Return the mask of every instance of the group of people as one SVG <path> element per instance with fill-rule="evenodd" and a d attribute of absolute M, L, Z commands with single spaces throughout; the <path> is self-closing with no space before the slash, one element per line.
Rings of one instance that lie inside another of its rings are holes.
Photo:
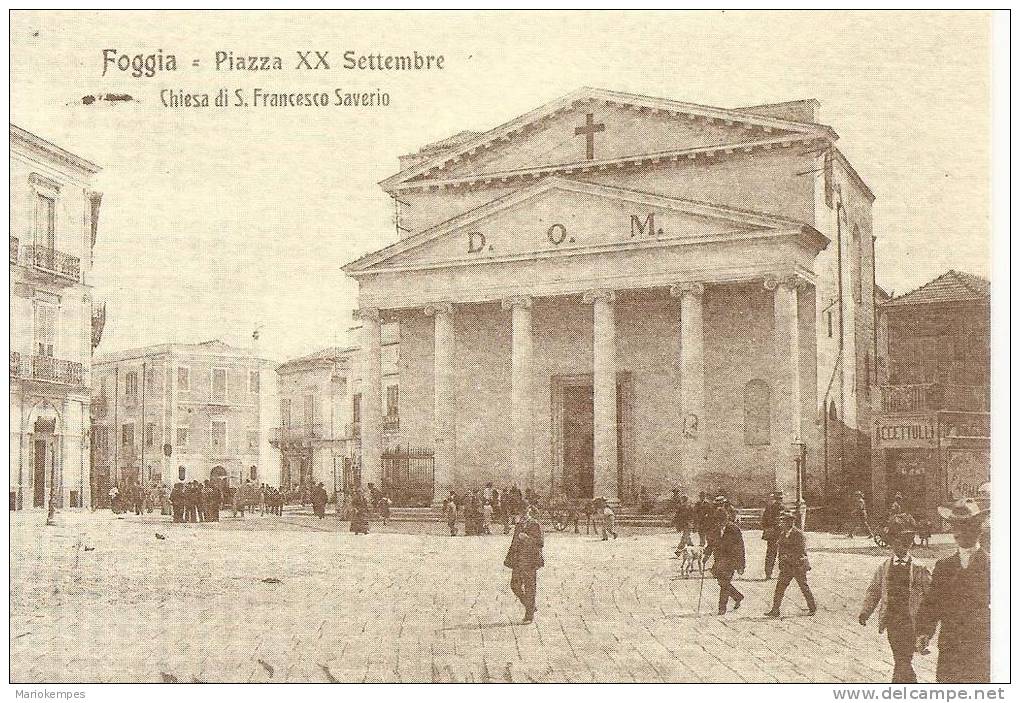
<path fill-rule="evenodd" d="M 469 536 L 492 534 L 494 524 L 501 524 L 504 534 L 509 534 L 512 527 L 516 525 L 524 515 L 525 505 L 531 505 L 537 512 L 538 496 L 530 487 L 523 492 L 515 485 L 499 490 L 490 481 L 480 490 L 472 489 L 460 495 L 451 490 L 441 507 L 452 537 L 458 535 L 458 522 L 464 522 L 464 534 Z"/>
<path fill-rule="evenodd" d="M 893 683 L 916 683 L 913 661 L 914 653 L 927 654 L 929 641 L 939 628 L 936 682 L 988 682 L 990 675 L 990 574 L 988 510 L 982 510 L 974 500 L 966 497 L 938 510 L 940 517 L 950 525 L 958 550 L 936 562 L 933 572 L 912 558 L 916 535 L 930 533 L 930 525 L 920 525 L 897 501 L 883 534 L 891 553 L 876 569 L 869 583 L 859 617 L 860 625 L 865 625 L 877 609 L 879 630 L 886 633 L 894 657 Z M 677 526 L 684 532 L 680 548 L 693 544 L 692 534 L 696 529 L 704 546 L 703 565 L 712 560 L 711 573 L 719 586 L 718 615 L 739 609 L 745 596 L 732 584 L 736 575 L 743 575 L 746 568 L 745 542 L 732 505 L 721 495 L 713 501 L 710 521 L 705 519 L 704 494 L 696 505 L 688 503 L 685 497 L 677 502 Z M 788 585 L 795 580 L 803 596 L 808 616 L 817 614 L 818 605 L 807 579 L 811 569 L 805 536 L 798 525 L 797 515 L 784 507 L 783 492 L 775 492 L 762 515 L 762 539 L 766 542 L 764 578 L 769 581 L 778 566 L 778 577 L 767 617 L 778 618 Z M 868 525 L 865 507 L 856 510 L 854 525 Z"/>

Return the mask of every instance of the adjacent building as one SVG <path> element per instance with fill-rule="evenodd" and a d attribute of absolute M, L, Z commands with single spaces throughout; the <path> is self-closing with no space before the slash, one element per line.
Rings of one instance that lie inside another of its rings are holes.
<path fill-rule="evenodd" d="M 96 164 L 16 126 L 10 124 L 10 416 L 10 509 L 37 507 L 83 507 L 90 503 L 88 436 L 92 349 L 102 334 L 103 310 L 93 310 L 92 259 L 97 233 L 101 194 L 92 189 L 92 177 L 101 169 Z"/>
<path fill-rule="evenodd" d="M 279 398 L 274 364 L 247 349 L 212 340 L 195 344 L 163 344 L 98 356 L 94 363 L 92 395 L 92 485 L 98 501 L 105 501 L 110 485 L 163 483 L 169 486 L 179 480 L 221 479 L 234 483 L 246 480 L 279 485 L 279 454 L 270 446 L 268 428 L 279 425 Z"/>
<path fill-rule="evenodd" d="M 936 506 L 957 497 L 977 497 L 981 485 L 990 480 L 990 284 L 986 279 L 952 270 L 914 290 L 879 305 L 880 374 L 873 429 L 873 492 L 877 509 L 882 512 L 897 493 L 902 494 L 905 509 L 934 519 Z"/>
<path fill-rule="evenodd" d="M 725 491 L 740 504 L 756 504 L 775 488 L 817 503 L 870 484 L 870 397 L 876 354 L 872 192 L 836 146 L 837 133 L 817 119 L 817 100 L 726 109 L 586 87 L 483 133 L 463 132 L 400 159 L 400 171 L 380 184 L 396 204 L 398 240 L 343 267 L 359 284 L 363 399 L 360 412 L 363 481 L 383 481 L 386 451 L 381 329 L 387 322 L 398 325 L 400 355 L 400 435 L 409 451 L 434 454 L 435 497 L 490 481 L 624 503 L 672 489 Z"/>
<path fill-rule="evenodd" d="M 357 347 L 329 347 L 309 355 L 290 360 L 277 367 L 280 390 L 280 424 L 270 430 L 270 443 L 280 451 L 281 486 L 304 493 L 321 481 L 333 493 L 347 490 L 360 481 L 361 407 L 362 403 L 361 360 Z M 401 446 L 399 406 L 399 356 L 398 331 L 394 325 L 386 325 L 382 332 L 383 371 L 382 376 L 383 432 L 387 450 L 396 453 Z"/>

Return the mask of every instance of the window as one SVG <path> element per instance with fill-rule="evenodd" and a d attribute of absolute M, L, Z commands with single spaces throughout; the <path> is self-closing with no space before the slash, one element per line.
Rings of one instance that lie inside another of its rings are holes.
<path fill-rule="evenodd" d="M 128 403 L 133 403 L 137 397 L 138 388 L 137 377 L 137 372 L 133 371 L 129 371 L 125 375 L 124 385 L 125 389 L 125 401 Z"/>
<path fill-rule="evenodd" d="M 46 303 L 37 302 L 35 309 L 35 353 L 40 356 L 50 357 L 54 356 L 54 348 L 56 337 L 57 315 L 57 307 Z"/>
<path fill-rule="evenodd" d="M 41 193 L 36 193 L 36 221 L 35 244 L 52 250 L 55 246 L 55 198 Z"/>
<path fill-rule="evenodd" d="M 835 402 L 832 400 L 829 405 L 829 410 L 828 415 L 830 420 L 838 420 L 838 414 Z"/>
<path fill-rule="evenodd" d="M 179 447 L 187 447 L 189 442 L 189 431 L 187 427 L 178 427 L 176 434 L 176 445 Z"/>
<path fill-rule="evenodd" d="M 832 339 L 833 336 L 833 315 L 831 310 L 826 313 L 827 325 L 827 336 Z"/>
<path fill-rule="evenodd" d="M 760 379 L 753 379 L 744 386 L 744 422 L 745 444 L 750 445 L 766 445 L 770 443 L 770 389 L 767 383 Z"/>
<path fill-rule="evenodd" d="M 253 465 L 250 468 L 249 476 L 251 481 L 257 481 L 258 473 L 257 466 Z"/>
<path fill-rule="evenodd" d="M 122 446 L 129 447 L 134 447 L 134 423 L 127 423 L 122 426 Z"/>
<path fill-rule="evenodd" d="M 186 481 L 186 467 L 180 466 L 178 470 L 178 481 Z"/>
<path fill-rule="evenodd" d="M 352 421 L 356 424 L 361 422 L 361 393 L 355 393 L 352 398 Z"/>
<path fill-rule="evenodd" d="M 225 421 L 213 420 L 211 422 L 210 443 L 212 448 L 216 450 L 226 451 L 227 442 L 227 427 Z"/>
<path fill-rule="evenodd" d="M 306 395 L 304 399 L 304 424 L 306 428 L 310 428 L 314 426 L 315 412 L 315 399 L 313 395 Z"/>
<path fill-rule="evenodd" d="M 152 447 L 156 445 L 157 427 L 155 423 L 147 423 L 145 427 L 145 447 Z"/>
<path fill-rule="evenodd" d="M 179 391 L 190 391 L 190 369 L 187 367 L 178 367 L 177 372 L 177 387 Z"/>
<path fill-rule="evenodd" d="M 92 437 L 93 449 L 98 452 L 107 452 L 109 448 L 109 436 L 108 427 L 104 426 L 93 426 L 92 431 L 93 439 Z"/>
<path fill-rule="evenodd" d="M 159 368 L 147 367 L 145 371 L 145 382 L 146 390 L 150 391 L 154 391 L 156 390 Z"/>
<path fill-rule="evenodd" d="M 399 413 L 399 386 L 393 385 L 386 388 L 386 417 L 397 417 Z"/>
<path fill-rule="evenodd" d="M 248 382 L 249 388 L 249 392 L 253 394 L 258 394 L 260 391 L 260 378 L 259 371 L 255 370 L 249 372 L 249 377 Z"/>
<path fill-rule="evenodd" d="M 227 398 L 227 373 L 226 369 L 218 368 L 212 369 L 212 377 L 211 400 L 216 401 L 225 402 Z"/>
<path fill-rule="evenodd" d="M 861 246 L 861 234 L 858 226 L 856 224 L 853 229 L 854 256 L 855 268 L 853 275 L 852 285 L 855 302 L 860 303 L 862 300 L 862 284 L 864 253 Z"/>
<path fill-rule="evenodd" d="M 248 439 L 248 445 L 249 449 L 258 449 L 259 435 L 258 431 L 248 431 L 247 435 Z"/>

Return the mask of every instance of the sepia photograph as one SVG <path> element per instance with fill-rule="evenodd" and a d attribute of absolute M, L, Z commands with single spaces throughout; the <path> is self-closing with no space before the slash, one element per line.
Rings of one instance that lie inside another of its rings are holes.
<path fill-rule="evenodd" d="M 1008 181 L 1008 83 L 1008 11 L 86 11 L 18 10 L 9 12 L 9 448 L 9 689 L 18 698 L 167 695 L 92 684 L 530 683 L 705 684 L 651 695 L 719 695 L 718 684 L 768 684 L 749 696 L 938 699 L 952 683 L 959 699 L 1002 699 L 1009 679 L 1008 201 L 997 196 Z M 250 689 L 199 689 L 202 701 Z"/>

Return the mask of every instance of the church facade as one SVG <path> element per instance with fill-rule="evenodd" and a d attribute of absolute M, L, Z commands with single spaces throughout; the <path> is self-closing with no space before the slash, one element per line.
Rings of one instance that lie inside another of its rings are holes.
<path fill-rule="evenodd" d="M 817 122 L 815 100 L 737 109 L 724 109 L 594 89 L 582 89 L 484 133 L 464 132 L 401 159 L 401 171 L 381 183 L 397 204 L 399 240 L 343 267 L 359 284 L 364 399 L 361 411 L 362 480 L 378 478 L 383 447 L 379 326 L 398 322 L 401 438 L 410 445 L 435 451 L 435 498 L 490 481 L 548 493 L 626 502 L 679 489 L 688 493 L 725 491 L 737 504 L 754 504 L 776 489 L 816 504 L 850 490 L 855 469 L 868 481 L 867 467 L 846 466 L 846 437 L 868 436 L 868 392 L 874 349 L 874 263 L 870 191 L 837 148 L 834 129 Z M 830 447 L 837 428 L 843 441 L 839 455 Z"/>

